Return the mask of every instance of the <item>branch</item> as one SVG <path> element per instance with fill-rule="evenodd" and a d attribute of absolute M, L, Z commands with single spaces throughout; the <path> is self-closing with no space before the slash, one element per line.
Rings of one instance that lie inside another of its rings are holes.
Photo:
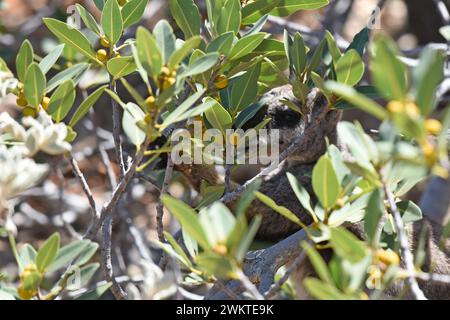
<path fill-rule="evenodd" d="M 113 112 L 113 136 L 115 147 L 116 159 L 120 167 L 120 175 L 121 179 L 125 174 L 125 170 L 126 171 L 124 162 L 123 157 L 123 153 L 120 135 L 121 126 L 120 121 L 120 110 L 118 104 L 111 96 L 111 100 Z M 112 92 L 116 92 L 116 87 L 115 83 L 112 78 L 110 81 L 110 89 Z"/>
<path fill-rule="evenodd" d="M 300 254 L 301 250 L 299 245 L 301 241 L 308 239 L 306 232 L 302 229 L 287 238 L 268 248 L 256 251 L 250 252 L 245 256 L 243 269 L 244 273 L 249 278 L 251 282 L 257 285 L 259 292 L 267 292 L 273 283 L 275 275 L 279 268 L 297 258 Z M 205 297 L 205 299 L 216 300 L 227 299 L 228 295 L 223 292 L 224 290 L 218 286 L 214 286 Z M 241 288 L 241 284 L 239 280 L 231 280 L 226 285 L 227 291 L 231 291 L 237 293 L 242 292 Z"/>
<path fill-rule="evenodd" d="M 99 219 L 94 223 L 90 226 L 84 237 L 84 238 L 89 239 L 93 239 L 97 233 L 106 217 L 110 215 L 122 196 L 136 172 L 137 167 L 142 160 L 144 156 L 145 151 L 150 144 L 150 140 L 147 136 L 146 139 L 140 147 L 138 152 L 135 157 L 132 163 L 125 173 L 125 174 L 121 179 L 119 183 L 114 190 L 110 200 L 106 202 L 103 206 L 101 210 Z"/>
<path fill-rule="evenodd" d="M 387 183 L 383 180 L 383 189 L 386 197 L 389 203 L 391 213 L 393 214 L 394 222 L 396 227 L 400 245 L 402 258 L 405 264 L 406 269 L 408 273 L 407 281 L 409 285 L 413 295 L 416 300 L 427 300 L 424 294 L 420 288 L 414 275 L 414 269 L 415 271 L 413 256 L 408 246 L 408 239 L 405 233 L 403 221 L 399 210 L 396 204 L 393 193 L 388 189 Z"/>
<path fill-rule="evenodd" d="M 280 290 L 283 285 L 289 278 L 292 273 L 299 268 L 299 267 L 304 261 L 306 257 L 306 252 L 303 250 L 300 255 L 298 255 L 296 259 L 294 261 L 290 266 L 283 276 L 278 282 L 273 285 L 265 295 L 265 299 L 269 299 L 272 297 Z"/>
<path fill-rule="evenodd" d="M 77 178 L 89 202 L 91 209 L 92 214 L 93 222 L 96 222 L 99 218 L 99 214 L 96 207 L 96 203 L 93 197 L 93 195 L 89 186 L 84 176 L 79 167 L 77 162 L 74 158 L 72 154 L 71 154 L 69 158 L 69 160 L 71 164 L 73 173 Z"/>
<path fill-rule="evenodd" d="M 111 257 L 111 243 L 112 221 L 112 216 L 108 216 L 105 220 L 103 224 L 103 235 L 101 251 L 102 265 L 106 278 L 106 280 L 112 283 L 111 290 L 116 299 L 121 300 L 125 300 L 127 296 L 126 292 L 124 291 L 116 280 L 113 274 L 112 262 Z"/>
<path fill-rule="evenodd" d="M 161 200 L 162 196 L 166 194 L 168 190 L 169 184 L 172 178 L 174 166 L 174 164 L 170 155 L 169 155 L 167 159 L 167 163 L 164 180 L 163 183 L 158 201 L 156 208 L 157 214 L 156 220 L 157 224 L 157 231 L 158 237 L 160 242 L 165 242 L 165 238 L 163 233 L 164 229 L 163 220 L 164 210 L 164 206 Z"/>

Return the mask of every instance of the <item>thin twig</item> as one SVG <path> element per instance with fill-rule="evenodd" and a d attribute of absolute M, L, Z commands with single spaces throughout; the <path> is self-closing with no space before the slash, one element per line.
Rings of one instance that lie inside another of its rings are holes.
<path fill-rule="evenodd" d="M 123 153 L 121 139 L 120 134 L 121 128 L 120 115 L 120 111 L 119 106 L 115 100 L 112 97 L 111 99 L 113 115 L 113 137 L 115 145 L 116 159 L 119 165 L 120 169 L 120 175 L 121 179 L 124 176 L 126 171 L 123 157 Z M 112 78 L 110 81 L 110 89 L 112 92 L 116 92 L 116 84 Z"/>
<path fill-rule="evenodd" d="M 239 280 L 248 292 L 257 300 L 264 300 L 264 296 L 260 293 L 256 287 L 244 273 L 240 270 L 237 271 L 237 272 L 239 279 Z"/>
<path fill-rule="evenodd" d="M 297 257 L 279 281 L 275 283 L 265 295 L 265 299 L 269 299 L 275 295 L 280 290 L 283 285 L 289 278 L 292 273 L 299 268 L 299 267 L 304 261 L 306 257 L 306 254 L 304 250 L 303 250 L 299 256 L 297 256 Z"/>
<path fill-rule="evenodd" d="M 150 144 L 151 140 L 147 137 L 143 144 L 140 146 L 139 150 L 130 166 L 127 170 L 125 174 L 116 187 L 113 192 L 110 199 L 104 204 L 101 210 L 99 219 L 89 227 L 84 237 L 88 239 L 93 239 L 97 233 L 106 217 L 110 215 L 113 211 L 117 205 L 127 187 L 134 176 L 137 168 L 139 164 L 142 160 L 144 156 L 145 151 Z"/>
<path fill-rule="evenodd" d="M 410 287 L 411 291 L 414 296 L 416 300 L 427 300 L 423 292 L 420 288 L 414 276 L 414 269 L 415 271 L 413 256 L 408 246 L 408 239 L 405 233 L 403 221 L 399 210 L 396 204 L 395 199 L 393 193 L 389 189 L 386 182 L 383 182 L 383 188 L 384 192 L 389 204 L 391 213 L 393 214 L 394 222 L 397 231 L 401 252 L 402 260 L 404 261 L 406 269 L 409 274 L 407 281 Z"/>
<path fill-rule="evenodd" d="M 167 159 L 167 163 L 163 184 L 161 190 L 159 199 L 156 208 L 157 215 L 156 219 L 157 225 L 157 230 L 159 241 L 164 242 L 165 242 L 165 238 L 163 233 L 164 229 L 163 221 L 164 211 L 164 207 L 162 201 L 162 196 L 166 194 L 168 190 L 169 185 L 172 178 L 173 172 L 174 164 L 171 157 L 170 158 L 170 154 Z"/>
<path fill-rule="evenodd" d="M 105 166 L 106 171 L 112 188 L 115 188 L 117 184 L 117 180 L 112 167 L 112 164 L 107 153 L 105 149 L 101 144 L 99 147 L 101 158 Z"/>
<path fill-rule="evenodd" d="M 415 274 L 415 277 L 418 279 L 425 281 L 437 282 L 446 284 L 450 284 L 450 275 L 439 274 L 433 273 L 428 273 L 420 272 Z"/>
<path fill-rule="evenodd" d="M 93 222 L 95 223 L 99 218 L 99 214 L 97 210 L 96 203 L 93 197 L 93 195 L 89 186 L 84 176 L 79 167 L 77 162 L 74 158 L 72 154 L 69 158 L 72 168 L 72 170 L 74 174 L 77 178 L 83 190 L 83 191 L 87 198 L 90 206 L 91 207 Z"/>

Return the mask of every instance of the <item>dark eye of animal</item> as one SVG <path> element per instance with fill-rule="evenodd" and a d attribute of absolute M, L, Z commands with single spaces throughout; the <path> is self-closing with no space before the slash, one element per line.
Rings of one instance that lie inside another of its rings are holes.
<path fill-rule="evenodd" d="M 292 110 L 288 109 L 283 110 L 282 108 L 277 108 L 269 111 L 269 115 L 272 119 L 272 123 L 271 124 L 272 128 L 292 128 L 297 127 L 302 118 L 300 114 Z"/>

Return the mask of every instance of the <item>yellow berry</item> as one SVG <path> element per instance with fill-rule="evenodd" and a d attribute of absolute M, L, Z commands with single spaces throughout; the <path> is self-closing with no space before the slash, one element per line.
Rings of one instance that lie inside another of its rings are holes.
<path fill-rule="evenodd" d="M 118 0 L 118 4 L 121 6 L 124 6 L 127 2 L 127 0 Z"/>
<path fill-rule="evenodd" d="M 27 116 L 34 117 L 37 115 L 36 110 L 32 107 L 27 107 L 25 108 L 24 108 L 22 112 L 23 116 Z"/>
<path fill-rule="evenodd" d="M 345 203 L 343 199 L 339 198 L 340 199 L 337 199 L 336 203 L 336 207 L 339 208 L 340 208 L 344 207 Z"/>
<path fill-rule="evenodd" d="M 404 109 L 404 103 L 399 101 L 392 101 L 388 103 L 387 108 L 391 113 L 398 113 L 403 111 Z"/>
<path fill-rule="evenodd" d="M 161 70 L 161 75 L 165 76 L 167 77 L 171 75 L 171 71 L 167 66 L 163 66 Z"/>
<path fill-rule="evenodd" d="M 165 78 L 162 84 L 162 89 L 165 90 L 169 89 L 170 87 L 176 83 L 176 79 L 171 77 L 169 78 Z"/>
<path fill-rule="evenodd" d="M 405 110 L 406 112 L 409 116 L 414 118 L 420 116 L 420 110 L 417 105 L 413 102 L 407 102 L 405 105 Z"/>
<path fill-rule="evenodd" d="M 49 105 L 50 99 L 49 97 L 44 97 L 42 100 L 41 105 L 44 110 L 47 110 Z"/>
<path fill-rule="evenodd" d="M 391 265 L 397 265 L 400 263 L 400 259 L 397 253 L 391 250 L 378 249 L 375 255 L 377 260 L 388 266 Z"/>
<path fill-rule="evenodd" d="M 37 268 L 36 264 L 32 263 L 30 264 L 28 264 L 23 270 L 20 275 L 20 278 L 22 281 L 30 275 L 35 272 L 38 272 L 38 268 Z"/>
<path fill-rule="evenodd" d="M 219 75 L 215 80 L 214 84 L 216 88 L 220 90 L 225 88 L 227 87 L 229 83 L 228 78 L 224 75 Z"/>
<path fill-rule="evenodd" d="M 153 96 L 149 96 L 145 101 L 146 106 L 148 111 L 152 111 L 154 109 L 156 102 L 156 98 Z"/>
<path fill-rule="evenodd" d="M 110 46 L 109 40 L 104 36 L 102 36 L 101 39 L 101 45 L 106 48 L 109 48 Z"/>
<path fill-rule="evenodd" d="M 428 133 L 432 135 L 438 135 L 442 130 L 442 125 L 438 120 L 434 119 L 429 119 L 425 121 L 425 128 Z"/>
<path fill-rule="evenodd" d="M 21 107 L 26 107 L 28 104 L 27 100 L 24 95 L 25 94 L 21 93 L 16 100 L 17 105 Z"/>
<path fill-rule="evenodd" d="M 106 62 L 108 58 L 108 55 L 106 51 L 107 50 L 101 49 L 97 51 L 97 59 L 102 62 Z"/>
<path fill-rule="evenodd" d="M 34 297 L 37 293 L 35 290 L 25 290 L 22 284 L 18 287 L 18 294 L 20 298 L 25 300 L 29 300 Z"/>
<path fill-rule="evenodd" d="M 227 254 L 228 250 L 227 252 L 227 247 L 223 244 L 221 243 L 216 244 L 213 248 L 213 251 L 218 254 L 223 256 Z"/>

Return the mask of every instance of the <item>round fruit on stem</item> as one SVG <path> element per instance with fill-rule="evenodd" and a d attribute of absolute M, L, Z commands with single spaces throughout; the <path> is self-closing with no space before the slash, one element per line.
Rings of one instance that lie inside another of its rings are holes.
<path fill-rule="evenodd" d="M 102 62 L 104 63 L 105 62 L 108 60 L 108 54 L 106 50 L 102 49 L 101 49 L 97 51 L 97 59 Z"/>

